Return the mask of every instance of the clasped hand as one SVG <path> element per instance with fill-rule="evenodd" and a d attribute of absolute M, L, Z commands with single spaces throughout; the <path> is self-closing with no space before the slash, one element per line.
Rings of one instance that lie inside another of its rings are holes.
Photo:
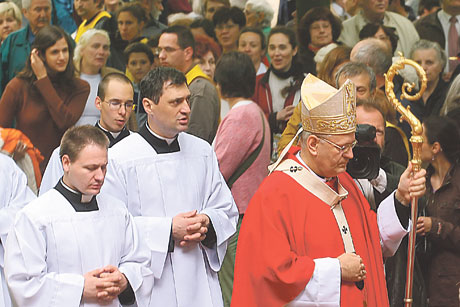
<path fill-rule="evenodd" d="M 344 253 L 338 257 L 340 265 L 341 271 L 341 277 L 343 281 L 354 282 L 360 281 L 365 279 L 367 273 L 365 269 L 365 266 L 360 256 L 353 253 Z"/>
<path fill-rule="evenodd" d="M 88 301 L 96 301 L 100 304 L 104 304 L 112 302 L 121 293 L 127 288 L 128 282 L 124 274 L 119 271 L 117 267 L 110 265 L 103 268 L 94 270 L 89 272 L 84 275 L 84 286 L 82 298 Z"/>
<path fill-rule="evenodd" d="M 179 242 L 179 245 L 183 247 L 196 243 L 200 242 L 205 239 L 208 229 L 210 222 L 210 220 L 208 216 L 204 214 L 198 214 L 196 210 L 192 211 L 178 214 L 173 218 L 172 225 L 173 225 L 172 230 L 173 239 L 177 242 Z"/>

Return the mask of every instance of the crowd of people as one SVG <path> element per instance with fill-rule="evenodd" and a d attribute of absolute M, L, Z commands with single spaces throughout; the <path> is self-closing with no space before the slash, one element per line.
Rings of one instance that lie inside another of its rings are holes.
<path fill-rule="evenodd" d="M 278 8 L 266 0 L 25 0 L 0 2 L 0 306 L 212 306 L 404 306 L 408 234 L 412 226 L 417 232 L 412 298 L 414 306 L 458 306 L 460 299 L 460 192 L 455 181 L 460 175 L 460 2 L 453 0 L 364 0 L 306 1 L 280 0 Z M 422 169 L 415 173 L 412 162 L 411 128 L 393 108 L 385 93 L 386 73 L 403 55 L 419 64 L 426 73 L 426 89 L 418 101 L 407 100 L 406 90 L 413 94 L 420 90 L 422 77 L 409 67 L 400 70 L 393 80 L 395 96 L 423 123 Z M 372 175 L 356 176 L 346 164 L 361 154 L 363 146 L 376 152 Z M 418 220 L 409 218 L 412 198 L 420 199 Z"/>

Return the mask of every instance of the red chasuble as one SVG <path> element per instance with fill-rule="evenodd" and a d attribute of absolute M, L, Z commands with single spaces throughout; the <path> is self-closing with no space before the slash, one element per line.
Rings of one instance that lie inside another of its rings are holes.
<path fill-rule="evenodd" d="M 304 289 L 312 276 L 315 265 L 313 259 L 330 257 L 336 258 L 345 252 L 344 246 L 340 232 L 330 206 L 322 201 L 300 185 L 288 175 L 281 171 L 275 171 L 265 179 L 251 201 L 245 214 L 238 239 L 232 300 L 232 307 L 251 306 L 283 306 L 297 297 Z M 367 306 L 383 307 L 389 305 L 384 275 L 382 254 L 376 215 L 352 179 L 346 172 L 338 176 L 339 182 L 349 193 L 348 197 L 341 202 L 351 233 L 356 252 L 363 259 L 367 273 L 364 289 L 360 291 L 354 283 L 342 281 L 340 289 L 340 306 L 363 306 L 365 301 Z M 292 147 L 286 158 L 296 160 L 295 153 L 300 149 Z"/>

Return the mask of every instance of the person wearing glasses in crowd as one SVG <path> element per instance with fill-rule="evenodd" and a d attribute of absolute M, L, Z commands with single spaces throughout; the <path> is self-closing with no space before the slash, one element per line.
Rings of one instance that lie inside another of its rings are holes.
<path fill-rule="evenodd" d="M 383 257 L 393 253 L 409 230 L 410 198 L 422 196 L 425 191 L 425 170 L 417 171 L 411 180 L 412 166 L 408 167 L 402 175 L 397 190 L 382 202 L 376 212 L 372 210 L 352 178 L 345 172 L 347 163 L 353 156 L 353 148 L 357 143 L 355 139 L 356 123 L 355 85 L 349 80 L 338 90 L 312 75 L 308 75 L 303 82 L 301 90 L 302 115 L 301 148 L 292 147 L 282 153 L 279 160 L 271 167 L 272 173 L 261 185 L 246 209 L 238 240 L 233 287 L 232 306 L 304 306 L 308 305 L 335 306 L 389 306 L 384 274 Z"/>
<path fill-rule="evenodd" d="M 194 37 L 189 29 L 182 26 L 173 26 L 166 29 L 160 37 L 157 50 L 159 54 L 160 65 L 166 67 L 173 67 L 185 74 L 191 95 L 190 102 L 190 119 L 187 132 L 205 140 L 211 144 L 215 136 L 217 131 L 220 113 L 220 100 L 216 88 L 210 79 L 195 61 L 197 55 Z"/>
<path fill-rule="evenodd" d="M 97 96 L 95 99 L 95 106 L 100 112 L 100 117 L 95 126 L 104 132 L 109 139 L 109 147 L 113 146 L 131 133 L 126 126 L 132 112 L 134 104 L 133 98 L 134 94 L 133 86 L 130 80 L 124 74 L 118 73 L 110 73 L 105 76 L 99 84 Z M 60 147 L 57 147 L 53 152 L 42 179 L 39 195 L 43 194 L 54 187 L 59 180 L 64 175 L 62 164 L 59 157 Z"/>
<path fill-rule="evenodd" d="M 215 26 L 215 30 L 218 42 L 222 48 L 224 54 L 225 53 L 231 51 L 237 51 L 238 47 L 238 39 L 240 31 L 246 24 L 246 18 L 242 10 L 236 7 L 228 8 L 224 7 L 217 10 L 213 17 L 213 22 Z"/>

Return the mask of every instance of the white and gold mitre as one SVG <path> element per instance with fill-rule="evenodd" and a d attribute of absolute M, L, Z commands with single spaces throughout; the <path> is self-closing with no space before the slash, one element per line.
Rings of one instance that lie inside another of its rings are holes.
<path fill-rule="evenodd" d="M 344 134 L 356 131 L 356 104 L 355 85 L 348 79 L 339 90 L 331 86 L 325 82 L 309 73 L 305 78 L 301 87 L 302 115 L 301 117 L 303 130 L 311 133 L 324 134 Z"/>

